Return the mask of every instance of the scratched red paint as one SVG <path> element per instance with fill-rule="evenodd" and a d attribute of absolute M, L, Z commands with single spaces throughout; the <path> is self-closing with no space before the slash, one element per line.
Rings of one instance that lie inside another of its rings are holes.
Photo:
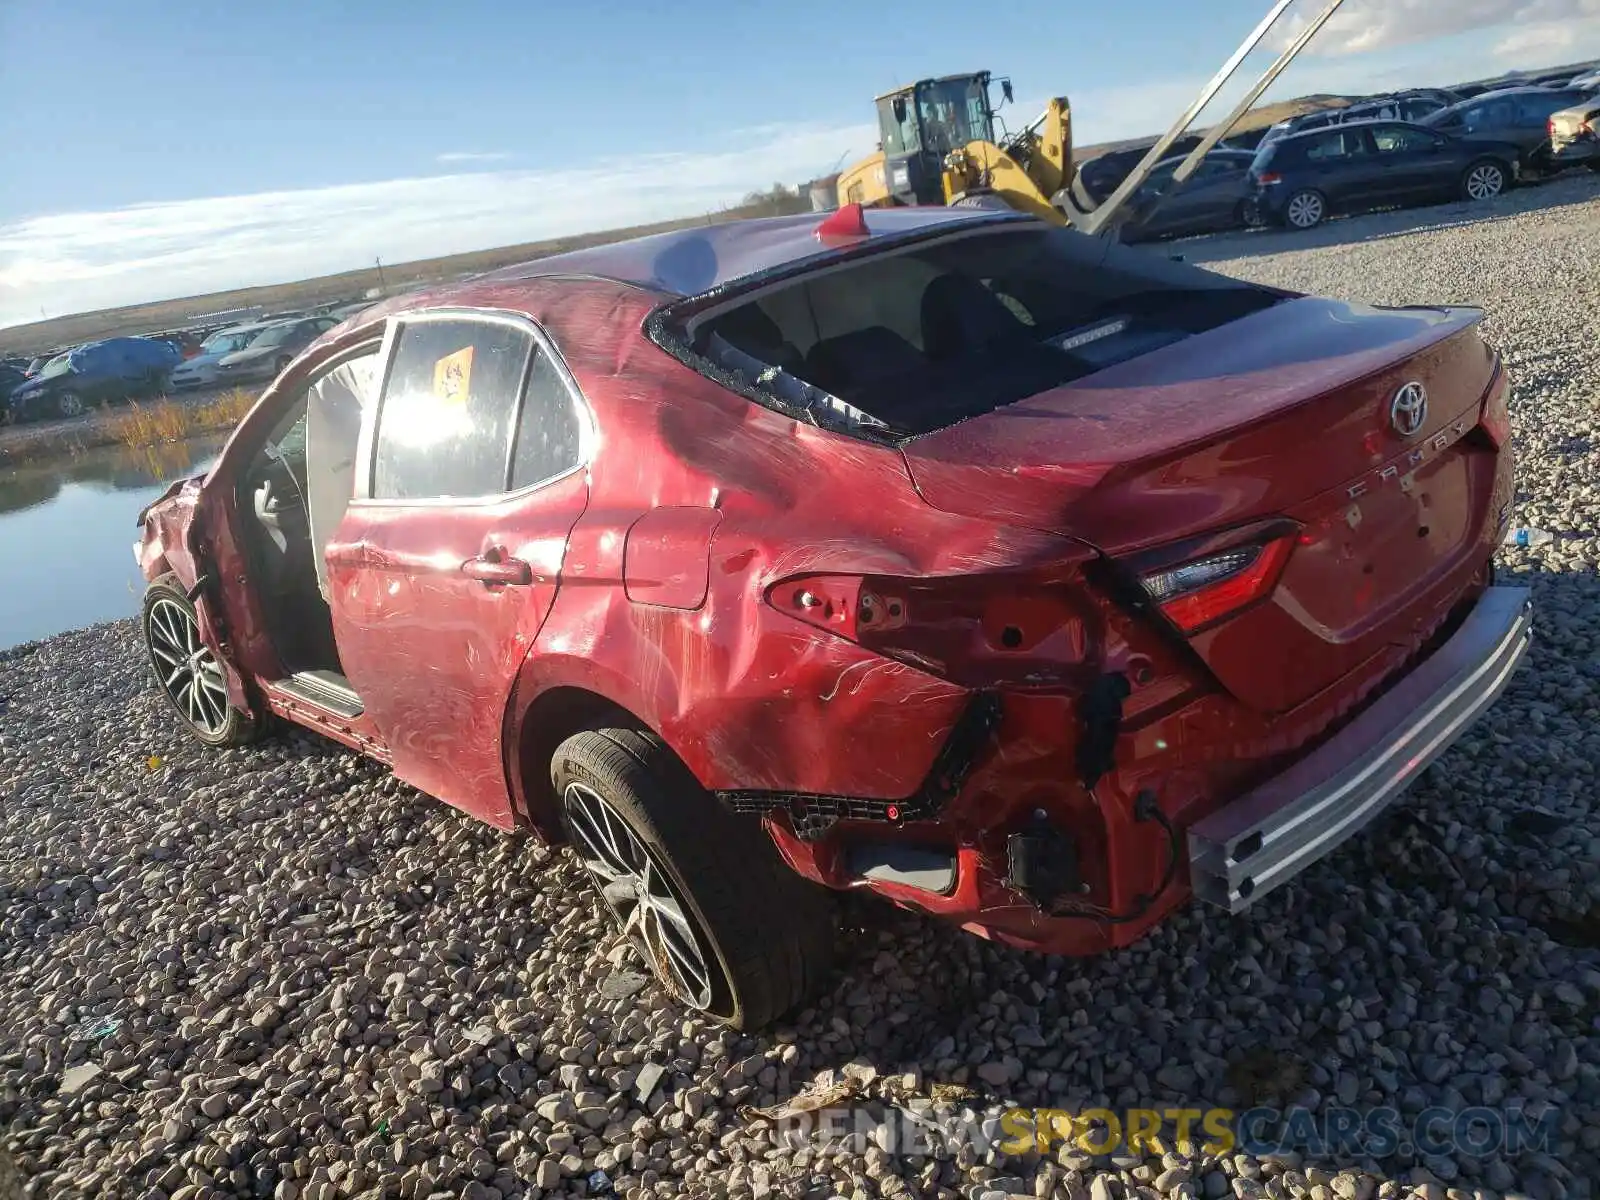
<path fill-rule="evenodd" d="M 891 801 L 916 793 L 979 686 L 1001 691 L 1003 719 L 939 819 L 888 826 L 844 819 L 818 840 L 802 840 L 781 812 L 765 820 L 793 867 L 832 887 L 853 887 L 846 851 L 857 838 L 899 839 L 956 853 L 959 881 L 949 896 L 875 883 L 889 897 L 1015 944 L 1078 954 L 1130 943 L 1187 896 L 1180 881 L 1138 920 L 1112 925 L 1046 915 L 1005 879 L 1005 838 L 1037 809 L 1079 844 L 1085 903 L 1118 912 L 1160 881 L 1167 845 L 1159 827 L 1132 818 L 1133 796 L 1148 787 L 1179 827 L 1210 812 L 1320 734 L 1406 665 L 1445 616 L 1481 588 L 1510 486 L 1510 461 L 1477 427 L 1496 364 L 1460 310 L 1382 311 L 1302 298 L 901 446 L 871 443 L 766 409 L 690 369 L 645 336 L 645 318 L 676 294 L 642 271 L 633 283 L 608 280 L 630 251 L 613 247 L 386 303 L 326 336 L 288 370 L 241 425 L 209 477 L 158 502 L 147 517 L 139 562 L 149 579 L 168 571 L 199 591 L 207 636 L 227 664 L 236 704 L 276 712 L 389 762 L 401 778 L 500 827 L 527 824 L 555 837 L 546 761 L 533 754 L 588 720 L 596 697 L 658 733 L 708 790 L 788 792 Z M 562 353 L 595 419 L 597 448 L 585 470 L 506 502 L 465 506 L 353 502 L 328 549 L 330 607 L 340 659 L 366 710 L 349 720 L 293 699 L 244 555 L 236 487 L 241 464 L 316 372 L 349 349 L 379 337 L 386 317 L 438 306 L 517 313 L 539 323 Z M 1272 517 L 1304 531 L 1270 595 L 1180 645 L 1158 616 L 1125 607 L 1095 574 L 1104 563 L 1202 537 L 1229 545 L 1230 531 Z M 925 659 L 889 657 L 769 599 L 773 586 L 800 576 L 861 581 L 946 614 L 942 627 L 881 635 Z M 1400 456 L 1401 442 L 1373 434 L 1398 383 L 1416 378 L 1437 398 L 1421 440 L 1464 420 L 1466 432 L 1408 474 L 1407 489 L 1376 487 L 1353 503 L 1346 484 Z M 1111 673 L 1132 679 L 1109 772 L 1091 792 L 1074 767 L 1088 686 Z M 531 586 L 491 586 L 460 574 L 460 563 L 491 551 L 532 564 Z M 749 243 L 770 266 L 777 235 L 757 229 Z M 1415 536 L 1418 493 L 1426 496 L 1430 530 Z M 1362 508 L 1359 532 L 1343 520 L 1351 502 Z"/>

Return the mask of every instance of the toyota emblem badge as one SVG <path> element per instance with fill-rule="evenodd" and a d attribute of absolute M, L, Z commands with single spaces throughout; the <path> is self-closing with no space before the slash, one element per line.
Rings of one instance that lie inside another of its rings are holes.
<path fill-rule="evenodd" d="M 1419 432 L 1425 424 L 1427 412 L 1427 392 L 1420 382 L 1409 382 L 1398 390 L 1391 403 L 1390 420 L 1395 431 L 1403 437 L 1408 438 Z"/>

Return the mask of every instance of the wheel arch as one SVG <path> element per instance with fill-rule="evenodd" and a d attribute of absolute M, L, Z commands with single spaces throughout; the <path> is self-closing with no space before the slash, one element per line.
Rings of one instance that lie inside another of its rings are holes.
<path fill-rule="evenodd" d="M 552 678 L 525 668 L 515 684 L 507 716 L 507 768 L 515 817 L 548 841 L 558 843 L 566 840 L 549 775 L 556 748 L 573 733 L 604 728 L 627 728 L 654 734 L 683 762 L 682 756 L 654 724 L 639 714 L 645 706 L 638 695 L 626 695 L 624 688 L 565 676 Z"/>
<path fill-rule="evenodd" d="M 1520 162 L 1520 156 L 1508 156 L 1504 154 L 1492 152 L 1485 152 L 1470 160 L 1467 165 L 1464 174 L 1471 171 L 1474 167 L 1484 164 L 1491 164 L 1500 168 L 1506 174 L 1506 181 L 1508 185 L 1512 182 L 1516 175 Z"/>

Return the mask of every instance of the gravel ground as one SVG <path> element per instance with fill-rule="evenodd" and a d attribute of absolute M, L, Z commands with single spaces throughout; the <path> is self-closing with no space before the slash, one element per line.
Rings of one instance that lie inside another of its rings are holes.
<path fill-rule="evenodd" d="M 1536 587 L 1541 629 L 1530 660 L 1500 704 L 1372 831 L 1239 919 L 1190 908 L 1133 950 L 1088 962 L 1012 953 L 906 914 L 854 902 L 845 910 L 834 990 L 788 1027 L 755 1037 L 720 1032 L 666 1004 L 608 933 L 570 855 L 501 835 L 411 791 L 360 758 L 302 735 L 219 755 L 190 743 L 149 686 L 131 623 L 96 627 L 0 656 L 0 1113 L 7 1149 L 35 1196 L 510 1197 L 612 1190 L 626 1197 L 685 1195 L 1192 1197 L 1590 1196 L 1600 1169 L 1600 843 L 1595 808 L 1597 637 L 1594 312 L 1600 304 L 1600 181 L 1584 176 L 1471 210 L 1442 209 L 1340 222 L 1305 240 L 1267 234 L 1181 247 L 1240 275 L 1357 299 L 1480 302 L 1515 372 L 1521 520 L 1559 533 L 1553 547 L 1505 554 L 1504 575 Z M 830 1085 L 857 1092 L 871 1114 L 893 1100 L 918 1112 L 969 1087 L 976 1108 L 1001 1100 L 1057 1107 L 1290 1103 L 1421 1110 L 1436 1105 L 1553 1110 L 1559 1134 L 1546 1153 L 1311 1159 L 1238 1155 L 1093 1156 L 1069 1147 L 1045 1159 L 891 1158 L 875 1145 L 783 1147 L 748 1111 Z"/>

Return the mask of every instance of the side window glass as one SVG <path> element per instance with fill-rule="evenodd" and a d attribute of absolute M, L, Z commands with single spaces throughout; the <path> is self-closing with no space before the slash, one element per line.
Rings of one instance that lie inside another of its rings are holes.
<path fill-rule="evenodd" d="M 512 432 L 524 370 L 533 345 L 530 333 L 509 324 L 463 318 L 406 321 L 399 327 L 393 361 L 380 400 L 375 433 L 372 494 L 377 499 L 473 498 L 493 495 L 506 491 Z"/>
<path fill-rule="evenodd" d="M 1344 130 L 1330 133 L 1311 140 L 1311 144 L 1307 147 L 1306 156 L 1313 161 L 1342 160 L 1365 152 L 1365 147 L 1360 130 Z"/>
<path fill-rule="evenodd" d="M 1431 138 L 1416 131 L 1400 127 L 1386 127 L 1372 130 L 1373 139 L 1378 151 L 1384 153 L 1419 151 L 1427 148 L 1433 142 Z"/>
<path fill-rule="evenodd" d="M 511 485 L 514 490 L 529 486 L 565 473 L 581 462 L 581 423 L 571 394 L 549 354 L 536 347 L 516 435 Z"/>

